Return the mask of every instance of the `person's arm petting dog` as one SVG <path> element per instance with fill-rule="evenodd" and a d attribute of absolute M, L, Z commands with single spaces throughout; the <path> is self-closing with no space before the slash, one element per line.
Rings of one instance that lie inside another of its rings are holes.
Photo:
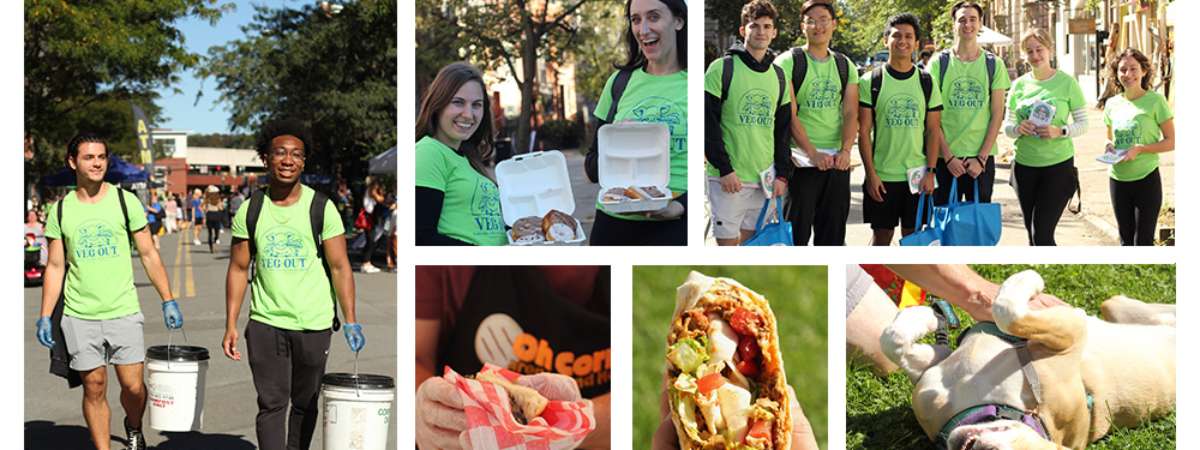
<path fill-rule="evenodd" d="M 903 278 L 912 281 L 933 295 L 942 298 L 966 311 L 977 321 L 992 321 L 992 304 L 999 290 L 999 285 L 983 278 L 966 265 L 943 264 L 939 265 L 924 264 L 922 265 L 887 265 L 890 269 Z M 1066 304 L 1051 294 L 1041 293 L 1029 303 L 1032 308 L 1037 309 Z"/>

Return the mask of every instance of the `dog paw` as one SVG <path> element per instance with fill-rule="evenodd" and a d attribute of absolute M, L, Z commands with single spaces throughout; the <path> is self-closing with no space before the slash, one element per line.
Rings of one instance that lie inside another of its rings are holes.
<path fill-rule="evenodd" d="M 900 311 L 893 322 L 883 332 L 880 338 L 881 350 L 893 362 L 905 370 L 912 380 L 918 380 L 925 370 L 941 361 L 950 353 L 949 348 L 916 343 L 922 338 L 937 329 L 938 320 L 933 310 L 926 306 L 913 306 Z"/>
<path fill-rule="evenodd" d="M 1009 327 L 1014 321 L 1028 313 L 1028 303 L 1036 295 L 1044 291 L 1044 282 L 1038 273 L 1032 270 L 1026 270 L 1009 277 L 1004 281 L 992 306 L 993 316 L 998 327 L 1004 332 L 1009 333 Z"/>

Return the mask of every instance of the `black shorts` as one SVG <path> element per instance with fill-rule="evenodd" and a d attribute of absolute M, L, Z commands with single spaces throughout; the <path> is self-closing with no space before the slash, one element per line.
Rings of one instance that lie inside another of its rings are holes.
<path fill-rule="evenodd" d="M 148 223 L 152 236 L 156 236 L 159 232 L 159 231 L 162 227 L 162 223 L 160 222 L 150 222 Z"/>
<path fill-rule="evenodd" d="M 882 202 L 877 202 L 867 193 L 866 182 L 862 186 L 863 197 L 863 208 L 864 222 L 871 224 L 872 230 L 883 229 L 894 229 L 898 221 L 903 229 L 915 229 L 915 221 L 919 195 L 910 193 L 907 181 L 893 182 L 883 181 L 885 191 Z"/>

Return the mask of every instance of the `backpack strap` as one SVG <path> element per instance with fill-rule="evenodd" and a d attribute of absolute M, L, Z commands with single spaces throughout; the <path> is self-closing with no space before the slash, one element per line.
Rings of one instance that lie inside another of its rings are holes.
<path fill-rule="evenodd" d="M 124 221 L 124 226 L 129 244 L 132 248 L 134 245 L 133 234 L 133 230 L 130 229 L 130 222 L 128 214 L 128 210 L 125 199 L 125 192 L 130 192 L 117 186 L 117 194 L 119 203 Z M 61 223 L 60 225 L 60 231 L 61 229 Z"/>
<path fill-rule="evenodd" d="M 805 81 L 807 69 L 807 56 L 803 49 L 799 47 L 793 47 L 791 50 L 793 62 L 791 77 L 793 92 L 799 96 L 799 91 Z"/>
<path fill-rule="evenodd" d="M 631 69 L 621 69 L 617 74 L 612 86 L 611 93 L 611 99 L 608 112 L 607 119 L 609 123 L 615 122 L 615 115 L 618 110 L 618 104 L 629 81 L 633 72 Z"/>
<path fill-rule="evenodd" d="M 337 299 L 336 292 L 333 288 L 332 276 L 330 268 L 324 254 L 323 245 L 323 241 L 321 238 L 321 233 L 323 229 L 325 205 L 330 201 L 327 195 L 314 189 L 314 193 L 309 210 L 309 219 L 311 227 L 312 238 L 316 248 L 317 256 L 321 263 L 326 276 L 330 283 L 330 290 L 333 301 L 333 320 L 331 328 L 334 332 L 338 331 L 341 327 L 337 306 Z"/>
<path fill-rule="evenodd" d="M 722 58 L 722 78 L 721 99 L 723 104 L 727 100 L 728 94 L 731 84 L 734 70 L 733 57 L 732 55 L 727 55 Z"/>
<path fill-rule="evenodd" d="M 844 103 L 846 88 L 848 83 L 849 71 L 849 66 L 850 64 L 848 58 L 831 49 L 830 53 L 833 58 L 841 81 L 840 94 L 842 100 Z"/>
<path fill-rule="evenodd" d="M 932 92 L 932 76 L 927 72 L 918 70 L 917 73 L 925 98 L 925 103 L 922 107 L 926 110 L 928 110 Z"/>
<path fill-rule="evenodd" d="M 994 74 L 996 67 L 996 62 L 995 55 L 985 50 L 980 50 L 984 52 L 985 63 L 987 72 L 988 81 L 987 92 L 990 99 L 990 95 L 994 81 Z"/>
<path fill-rule="evenodd" d="M 255 273 L 256 242 L 255 242 L 257 222 L 262 210 L 265 194 L 265 188 L 255 190 L 252 192 L 246 217 L 246 223 L 248 234 L 247 242 L 248 241 L 250 256 L 250 264 L 249 266 L 250 274 L 248 278 L 248 282 L 254 281 Z"/>
<path fill-rule="evenodd" d="M 871 71 L 870 93 L 872 113 L 873 123 L 873 127 L 872 132 L 878 128 L 877 119 L 876 119 L 879 108 L 878 102 L 883 82 L 884 70 L 882 64 Z"/>
<path fill-rule="evenodd" d="M 784 104 L 785 96 L 787 93 L 786 87 L 787 85 L 787 81 L 784 73 L 781 67 L 772 63 L 771 66 L 774 70 L 776 74 L 779 85 L 779 94 L 777 104 L 777 108 L 782 106 Z"/>
<path fill-rule="evenodd" d="M 951 56 L 949 49 L 941 51 L 938 56 L 939 67 L 938 82 L 940 90 L 944 95 L 945 91 L 944 80 L 950 64 Z"/>

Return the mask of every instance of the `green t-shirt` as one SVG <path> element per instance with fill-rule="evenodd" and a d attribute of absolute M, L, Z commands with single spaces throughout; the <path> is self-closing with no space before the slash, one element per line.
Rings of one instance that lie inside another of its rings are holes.
<path fill-rule="evenodd" d="M 938 89 L 932 89 L 927 104 L 916 67 L 903 79 L 896 78 L 888 67 L 884 66 L 882 82 L 878 99 L 879 106 L 873 105 L 871 95 L 871 80 L 874 72 L 869 72 L 860 79 L 860 103 L 874 110 L 873 141 L 873 160 L 876 172 L 882 181 L 891 182 L 907 181 L 907 169 L 925 166 L 925 121 L 927 112 L 941 110 L 942 99 Z"/>
<path fill-rule="evenodd" d="M 804 81 L 796 94 L 797 106 L 797 117 L 803 125 L 810 141 L 817 149 L 842 149 L 843 116 L 843 94 L 845 87 L 838 72 L 836 62 L 831 56 L 822 61 L 818 61 L 806 52 L 807 66 Z M 793 52 L 789 50 L 779 55 L 775 60 L 775 64 L 781 67 L 787 77 L 791 78 L 794 68 Z M 848 64 L 847 85 L 857 84 L 859 80 L 857 70 L 853 64 Z"/>
<path fill-rule="evenodd" d="M 980 56 L 971 62 L 965 62 L 951 54 L 943 85 L 939 78 L 940 74 L 941 58 L 933 57 L 927 70 L 933 78 L 935 89 L 941 93 L 944 101 L 944 109 L 941 115 L 941 124 L 948 146 L 955 157 L 977 157 L 986 137 L 991 116 L 991 93 L 997 90 L 1006 90 L 1012 85 L 1002 58 L 994 58 L 995 64 L 991 85 L 989 89 L 986 59 L 981 49 Z M 992 155 L 996 154 L 998 146 L 994 143 L 990 151 Z"/>
<path fill-rule="evenodd" d="M 723 142 L 733 169 L 742 182 L 756 184 L 760 182 L 759 175 L 773 164 L 775 115 L 779 106 L 790 104 L 790 96 L 784 95 L 781 102 L 778 76 L 773 68 L 759 73 L 745 65 L 738 56 L 732 56 L 734 70 L 727 96 L 721 107 L 721 127 Z M 723 57 L 710 63 L 705 75 L 705 92 L 720 98 L 722 89 Z M 720 175 L 716 168 L 707 164 L 707 176 L 716 177 Z"/>
<path fill-rule="evenodd" d="M 1104 111 L 1104 121 L 1112 130 L 1114 147 L 1121 149 L 1128 149 L 1134 146 L 1152 144 L 1162 140 L 1161 124 L 1174 117 L 1164 96 L 1156 91 L 1148 91 L 1136 100 L 1131 101 L 1120 95 L 1107 100 Z M 1112 165 L 1109 176 L 1119 181 L 1134 181 L 1142 179 L 1158 167 L 1159 157 L 1158 153 L 1141 153 L 1132 161 Z"/>
<path fill-rule="evenodd" d="M 612 74 L 606 83 L 595 109 L 595 117 L 610 123 L 627 120 L 641 122 L 662 123 L 668 126 L 669 130 L 670 167 L 668 187 L 674 194 L 679 195 L 687 192 L 687 71 L 679 71 L 671 74 L 658 76 L 646 73 L 642 67 L 633 71 L 619 102 L 615 117 L 607 117 L 612 99 L 611 92 L 617 73 Z M 619 214 L 603 211 L 611 216 L 632 220 L 648 220 L 644 214 Z M 603 210 L 603 205 L 597 201 L 597 208 Z"/>
<path fill-rule="evenodd" d="M 251 286 L 252 296 L 249 318 L 285 330 L 323 330 L 331 327 L 333 316 L 334 298 L 331 284 L 317 255 L 316 244 L 313 240 L 309 212 L 315 191 L 303 185 L 299 200 L 286 207 L 276 205 L 265 197 L 256 225 L 255 276 Z M 322 241 L 344 234 L 341 220 L 332 202 L 327 202 L 324 209 L 323 227 L 321 233 Z M 245 207 L 238 210 L 233 221 L 232 234 L 235 238 L 248 239 L 247 213 L 250 208 Z"/>
<path fill-rule="evenodd" d="M 140 308 L 133 280 L 131 245 L 117 195 L 124 195 L 130 231 L 138 231 L 148 225 L 143 205 L 133 193 L 119 190 L 116 186 L 106 183 L 107 190 L 97 203 L 81 203 L 73 191 L 62 198 L 63 217 L 60 230 L 56 205 L 50 205 L 45 232 L 47 239 L 63 239 L 66 261 L 69 266 L 66 276 L 64 292 L 64 314 L 86 320 L 106 320 L 138 313 Z"/>
<path fill-rule="evenodd" d="M 438 233 L 474 245 L 505 245 L 507 241 L 504 220 L 501 213 L 499 193 L 496 183 L 474 170 L 466 158 L 431 136 L 425 136 L 416 143 L 416 186 L 438 190 L 444 193 L 443 205 L 438 224 Z"/>
<path fill-rule="evenodd" d="M 1051 125 L 1057 127 L 1066 126 L 1072 111 L 1086 107 L 1085 100 L 1081 89 L 1076 80 L 1068 74 L 1056 70 L 1055 75 L 1048 79 L 1040 81 L 1035 79 L 1032 72 L 1023 75 L 1014 82 L 1008 96 L 1007 108 L 1015 112 L 1019 123 L 1029 118 L 1033 104 L 1039 100 L 1055 106 L 1055 113 Z M 1067 136 L 1051 139 L 1043 139 L 1037 136 L 1020 136 L 1015 142 L 1017 163 L 1031 167 L 1044 167 L 1060 163 L 1074 156 L 1073 140 Z"/>

